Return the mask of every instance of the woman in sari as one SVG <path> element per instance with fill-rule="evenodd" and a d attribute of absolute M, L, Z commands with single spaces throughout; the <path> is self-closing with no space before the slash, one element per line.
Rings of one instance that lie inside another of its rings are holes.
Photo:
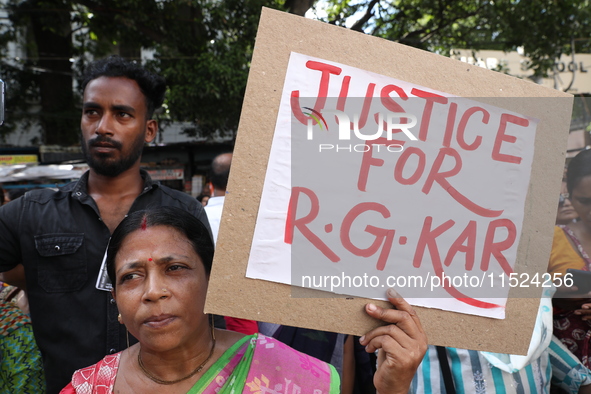
<path fill-rule="evenodd" d="M 248 336 L 239 333 L 215 329 L 203 312 L 209 274 L 213 258 L 213 246 L 207 230 L 200 221 L 175 208 L 163 207 L 152 210 L 136 212 L 124 219 L 112 235 L 107 254 L 107 268 L 113 287 L 113 292 L 120 314 L 120 320 L 139 342 L 120 353 L 108 356 L 93 366 L 75 372 L 71 384 L 62 390 L 62 394 L 81 393 L 188 393 L 277 393 L 326 394 L 339 393 L 339 377 L 332 366 L 292 349 L 278 341 L 259 334 Z M 374 377 L 375 386 L 381 394 L 407 392 L 414 373 L 426 349 L 426 338 L 416 314 L 404 300 L 391 291 L 388 296 L 397 309 L 384 309 L 372 304 L 366 306 L 367 314 L 392 324 L 374 329 L 360 339 L 368 352 L 381 349 L 380 365 Z"/>
<path fill-rule="evenodd" d="M 579 217 L 578 221 L 555 227 L 553 243 L 548 270 L 553 275 L 565 277 L 568 268 L 586 271 L 591 270 L 591 215 L 591 150 L 586 150 L 581 152 L 570 161 L 567 172 L 567 187 L 571 203 Z M 590 367 L 591 341 L 591 294 L 587 291 L 582 291 L 575 286 L 566 286 L 562 285 L 554 296 L 554 333 L 567 347 L 571 352 L 577 356 L 586 367 Z"/>

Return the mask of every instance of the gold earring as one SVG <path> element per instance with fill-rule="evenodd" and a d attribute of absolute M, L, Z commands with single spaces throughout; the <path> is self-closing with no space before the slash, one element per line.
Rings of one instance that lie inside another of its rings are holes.
<path fill-rule="evenodd" d="M 121 314 L 118 314 L 118 321 L 121 325 L 122 323 L 123 325 L 122 320 Z"/>

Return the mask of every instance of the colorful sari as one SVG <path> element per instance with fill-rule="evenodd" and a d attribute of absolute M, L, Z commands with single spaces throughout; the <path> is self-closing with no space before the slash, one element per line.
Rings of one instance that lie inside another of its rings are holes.
<path fill-rule="evenodd" d="M 301 353 L 274 339 L 258 334 L 241 339 L 223 354 L 206 372 L 186 394 L 225 394 L 238 393 L 261 394 L 339 394 L 340 384 L 337 372 L 331 365 Z M 76 371 L 73 376 L 72 383 L 62 390 L 61 394 L 112 394 L 120 358 L 120 353 L 108 356 L 93 366 Z"/>
<path fill-rule="evenodd" d="M 584 366 L 588 368 L 591 366 L 590 360 L 591 344 L 591 321 L 584 321 L 580 315 L 575 315 L 573 310 L 563 310 L 558 308 L 554 308 L 554 333 L 571 352 L 579 358 Z M 591 259 L 584 249 L 572 230 L 566 226 L 555 226 L 553 247 L 548 271 L 552 274 L 557 273 L 565 274 L 567 268 L 571 268 L 589 271 L 591 267 Z M 568 239 L 571 239 L 578 251 L 574 250 Z"/>
<path fill-rule="evenodd" d="M 36 345 L 30 320 L 20 309 L 17 305 L 11 302 L 0 302 L 0 394 L 18 393 L 23 394 L 45 393 L 45 379 L 41 354 Z"/>

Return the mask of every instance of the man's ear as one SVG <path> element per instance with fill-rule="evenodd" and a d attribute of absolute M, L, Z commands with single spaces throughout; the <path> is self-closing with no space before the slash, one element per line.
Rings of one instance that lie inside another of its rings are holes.
<path fill-rule="evenodd" d="M 114 288 L 112 289 L 111 290 L 111 294 L 114 300 L 116 301 L 116 293 Z"/>
<path fill-rule="evenodd" d="M 158 130 L 158 123 L 155 119 L 151 119 L 147 121 L 146 125 L 145 142 L 147 143 L 151 143 L 156 137 Z"/>

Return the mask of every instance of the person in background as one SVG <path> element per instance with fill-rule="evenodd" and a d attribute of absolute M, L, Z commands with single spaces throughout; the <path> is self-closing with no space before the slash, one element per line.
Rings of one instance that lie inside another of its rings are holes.
<path fill-rule="evenodd" d="M 45 382 L 42 358 L 34 338 L 30 318 L 22 312 L 18 306 L 12 302 L 0 301 L 0 394 L 36 394 L 45 393 Z"/>
<path fill-rule="evenodd" d="M 565 192 L 560 194 L 556 220 L 556 225 L 566 225 L 575 221 L 579 217 L 573 206 L 568 193 Z"/>
<path fill-rule="evenodd" d="M 211 228 L 214 241 L 214 245 L 216 243 L 224 204 L 226 191 L 232 159 L 232 153 L 224 153 L 215 157 L 212 161 L 208 185 L 210 193 L 210 197 L 207 201 L 205 209 Z"/>
<path fill-rule="evenodd" d="M 591 371 L 552 334 L 552 298 L 555 288 L 548 288 L 541 299 L 536 322 L 527 355 L 523 356 L 436 346 L 430 345 L 413 380 L 409 394 L 453 394 L 457 393 L 472 394 L 544 394 L 555 393 L 566 394 L 591 393 Z"/>
<path fill-rule="evenodd" d="M 555 225 L 566 225 L 575 221 L 579 217 L 573 206 L 570 197 L 568 190 L 567 183 L 567 168 L 565 167 L 563 174 L 563 178 L 559 200 L 556 221 Z"/>
<path fill-rule="evenodd" d="M 212 232 L 214 244 L 215 245 L 217 241 L 219 229 L 225 198 L 226 191 L 232 158 L 232 153 L 223 153 L 214 158 L 211 165 L 209 189 L 211 197 L 208 199 L 207 204 L 204 208 L 208 218 Z M 225 316 L 225 328 L 234 331 L 249 335 L 251 335 L 258 332 L 258 322 L 251 320 Z"/>
<path fill-rule="evenodd" d="M 25 315 L 30 315 L 30 312 L 28 300 L 25 289 L 20 287 L 12 286 L 7 283 L 3 283 L 2 291 L 0 293 L 0 299 L 14 302 L 21 310 Z M 17 198 L 20 197 L 26 193 L 27 189 L 23 188 L 10 188 L 5 193 L 2 189 L 2 202 L 0 205 L 4 205 Z M 18 271 L 20 275 L 24 276 L 24 272 L 22 264 L 13 274 Z M 0 282 L 4 282 L 4 274 L 0 272 Z"/>
<path fill-rule="evenodd" d="M 567 269 L 573 269 L 587 271 L 591 270 L 591 259 L 589 255 L 591 251 L 591 150 L 584 150 L 579 153 L 569 162 L 567 174 L 567 189 L 573 206 L 579 217 L 577 221 L 555 227 L 553 243 L 548 268 L 548 272 L 554 277 L 559 276 L 566 278 Z M 589 356 L 591 352 L 591 294 L 583 289 L 579 289 L 575 286 L 560 286 L 554 296 L 554 333 L 585 366 L 589 367 Z"/>
<path fill-rule="evenodd" d="M 195 198 L 205 207 L 208 203 L 208 201 L 210 198 L 209 194 L 202 193 Z"/>
<path fill-rule="evenodd" d="M 24 290 L 14 286 L 8 284 L 1 281 L 2 276 L 0 273 L 0 301 L 5 302 L 10 302 L 17 305 L 22 312 L 27 315 L 31 315 L 30 314 L 28 299 Z"/>
<path fill-rule="evenodd" d="M 163 103 L 166 86 L 164 79 L 149 72 L 137 63 L 115 56 L 93 62 L 87 68 L 82 81 L 81 148 L 90 169 L 77 181 L 55 190 L 47 189 L 33 190 L 0 208 L 0 271 L 12 271 L 4 276 L 6 282 L 14 285 L 25 282 L 36 341 L 43 356 L 47 389 L 47 394 L 56 394 L 69 382 L 75 370 L 97 362 L 107 354 L 114 354 L 128 346 L 126 329 L 117 322 L 118 310 L 109 290 L 108 277 L 101 267 L 111 234 L 124 217 L 133 212 L 152 206 L 175 206 L 196 217 L 209 229 L 203 208 L 195 198 L 152 181 L 148 173 L 139 168 L 144 145 L 155 139 L 159 125 L 153 117 L 154 112 Z M 24 276 L 12 270 L 19 266 L 24 268 Z"/>

